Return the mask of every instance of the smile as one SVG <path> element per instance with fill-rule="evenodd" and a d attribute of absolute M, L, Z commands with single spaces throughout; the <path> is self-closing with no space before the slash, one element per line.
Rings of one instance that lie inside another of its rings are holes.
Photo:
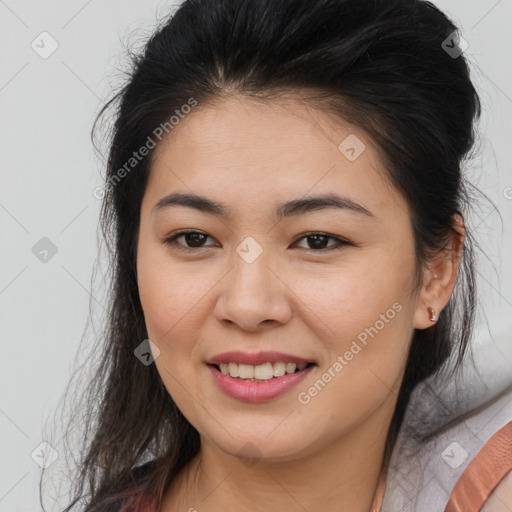
<path fill-rule="evenodd" d="M 291 374 L 302 370 L 308 366 L 308 363 L 301 363 L 269 362 L 258 365 L 254 365 L 237 363 L 231 362 L 233 363 L 221 363 L 220 365 L 216 365 L 221 372 L 225 375 L 242 380 L 255 381 L 266 381 L 275 378 L 281 377 L 287 374 Z"/>
<path fill-rule="evenodd" d="M 208 364 L 209 371 L 220 390 L 232 398 L 242 401 L 251 402 L 259 402 L 276 398 L 297 385 L 317 366 L 313 363 L 292 363 L 276 362 L 274 363 L 265 363 L 257 366 L 234 363 Z"/>

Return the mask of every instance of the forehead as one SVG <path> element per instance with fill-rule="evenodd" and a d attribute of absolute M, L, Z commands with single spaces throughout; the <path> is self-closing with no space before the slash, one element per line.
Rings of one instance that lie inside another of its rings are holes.
<path fill-rule="evenodd" d="M 198 105 L 175 126 L 157 147 L 153 156 L 150 177 L 146 192 L 156 203 L 161 196 L 179 188 L 218 199 L 230 197 L 234 202 L 247 206 L 261 204 L 268 200 L 274 203 L 281 202 L 286 198 L 335 192 L 359 198 L 375 210 L 382 210 L 392 205 L 404 208 L 404 202 L 389 181 L 378 149 L 362 129 L 334 118 L 298 99 L 288 98 L 263 102 L 236 96 L 205 105 Z"/>

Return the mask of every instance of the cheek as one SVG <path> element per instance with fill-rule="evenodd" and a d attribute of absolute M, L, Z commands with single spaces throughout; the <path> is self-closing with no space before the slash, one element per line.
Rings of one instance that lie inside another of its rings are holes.
<path fill-rule="evenodd" d="M 369 259 L 359 265 L 352 265 L 320 275 L 311 273 L 296 280 L 295 289 L 305 305 L 302 310 L 311 330 L 322 340 L 325 356 L 322 360 L 322 372 L 330 370 L 336 377 L 324 376 L 333 382 L 317 402 L 324 404 L 332 400 L 336 402 L 342 396 L 356 407 L 364 402 L 370 409 L 387 397 L 394 386 L 399 381 L 405 367 L 413 328 L 414 305 L 410 296 L 415 262 L 406 256 L 392 257 L 381 251 L 375 258 Z"/>
<path fill-rule="evenodd" d="M 201 297 L 206 293 L 208 282 L 195 276 L 190 266 L 182 265 L 171 265 L 169 259 L 162 250 L 158 249 L 141 247 L 139 251 L 138 264 L 138 285 L 141 302 L 149 335 L 152 331 L 156 341 L 164 342 L 166 338 L 173 335 L 174 331 L 183 326 L 179 323 L 186 318 L 193 317 L 200 308 Z"/>
<path fill-rule="evenodd" d="M 190 400 L 190 396 L 201 395 L 197 380 L 189 378 L 203 365 L 197 346 L 189 341 L 199 338 L 198 326 L 203 322 L 202 316 L 204 309 L 201 299 L 205 294 L 208 283 L 194 276 L 189 268 L 183 268 L 179 265 L 170 265 L 168 258 L 157 249 L 152 250 L 141 248 L 138 263 L 138 280 L 139 292 L 149 339 L 158 346 L 160 353 L 154 362 L 166 389 L 180 410 L 185 412 L 190 421 L 195 424 L 201 416 Z"/>
<path fill-rule="evenodd" d="M 364 263 L 321 272 L 302 272 L 292 277 L 290 287 L 298 298 L 297 307 L 310 318 L 316 325 L 315 332 L 325 332 L 327 341 L 337 342 L 340 337 L 354 336 L 377 323 L 381 329 L 381 315 L 385 316 L 384 320 L 386 328 L 392 324 L 400 324 L 406 314 L 410 297 L 412 269 L 408 269 L 409 261 L 396 262 L 392 264 L 380 257 L 380 262 Z M 401 310 L 399 315 L 397 310 Z"/>
<path fill-rule="evenodd" d="M 302 283 L 302 291 L 310 324 L 310 328 L 320 337 L 325 350 L 317 376 L 310 388 L 300 388 L 299 403 L 305 404 L 303 413 L 314 417 L 325 415 L 325 411 L 329 410 L 331 421 L 324 426 L 334 437 L 343 429 L 362 421 L 376 410 L 385 402 L 397 396 L 407 358 L 412 332 L 413 309 L 408 302 L 407 280 L 398 279 L 391 273 L 379 275 L 379 269 L 375 268 L 370 271 L 359 272 L 352 268 L 350 272 L 341 272 L 323 280 L 311 277 Z M 325 331 L 329 336 L 321 336 Z M 350 414 L 346 411 L 357 411 Z"/>

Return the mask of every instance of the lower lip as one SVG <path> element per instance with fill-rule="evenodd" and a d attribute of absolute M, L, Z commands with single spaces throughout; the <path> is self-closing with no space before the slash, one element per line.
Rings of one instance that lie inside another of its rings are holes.
<path fill-rule="evenodd" d="M 251 402 L 259 402 L 272 399 L 281 395 L 302 381 L 308 375 L 315 365 L 310 366 L 301 371 L 291 374 L 286 374 L 283 376 L 260 382 L 253 382 L 236 379 L 224 374 L 213 365 L 208 365 L 210 371 L 216 383 L 222 391 L 231 397 L 242 401 Z"/>

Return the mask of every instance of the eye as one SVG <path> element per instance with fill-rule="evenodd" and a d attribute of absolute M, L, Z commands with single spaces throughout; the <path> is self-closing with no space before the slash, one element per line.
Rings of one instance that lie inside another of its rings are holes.
<path fill-rule="evenodd" d="M 308 240 L 308 244 L 312 244 L 313 248 L 309 249 L 304 249 L 308 252 L 323 252 L 340 249 L 345 246 L 350 245 L 354 245 L 349 242 L 338 237 L 333 236 L 326 233 L 320 232 L 312 232 L 304 235 L 296 241 Z M 330 239 L 336 241 L 333 245 L 325 247 L 325 243 Z"/>
<path fill-rule="evenodd" d="M 207 238 L 213 238 L 204 233 L 197 231 L 181 231 L 165 239 L 164 244 L 182 251 L 191 252 L 197 252 L 197 249 L 212 247 L 204 244 Z M 305 234 L 294 243 L 307 239 L 312 248 L 302 248 L 307 252 L 324 252 L 339 249 L 345 246 L 353 244 L 338 237 L 321 232 L 311 232 Z M 332 239 L 335 243 L 330 246 L 326 246 L 327 241 Z M 177 242 L 182 237 L 187 245 Z"/>
<path fill-rule="evenodd" d="M 164 244 L 168 246 L 172 247 L 188 252 L 196 252 L 195 249 L 205 247 L 202 243 L 208 238 L 212 238 L 207 235 L 203 233 L 196 231 L 183 231 L 173 235 L 169 237 L 164 240 Z M 185 242 L 191 244 L 191 246 L 186 246 L 176 241 L 181 238 L 184 238 Z"/>

